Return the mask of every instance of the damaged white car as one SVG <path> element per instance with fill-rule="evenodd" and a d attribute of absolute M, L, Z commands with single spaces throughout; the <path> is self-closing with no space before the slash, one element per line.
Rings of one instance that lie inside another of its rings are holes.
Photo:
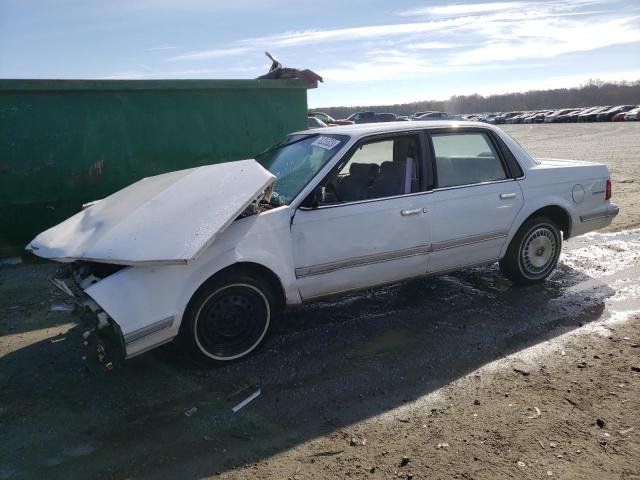
<path fill-rule="evenodd" d="M 96 327 L 88 336 L 95 340 L 102 358 L 110 358 L 101 339 L 110 331 L 122 358 L 129 358 L 177 338 L 197 357 L 222 364 L 252 353 L 264 339 L 277 312 L 286 307 L 332 295 L 498 261 L 504 274 L 516 284 L 542 282 L 556 266 L 563 239 L 608 226 L 619 209 L 610 203 L 611 183 L 607 166 L 579 161 L 534 159 L 498 127 L 464 122 L 406 122 L 332 127 L 293 134 L 254 159 L 200 167 L 147 178 L 88 206 L 75 216 L 37 236 L 27 248 L 36 255 L 65 263 L 54 283 L 92 312 Z"/>

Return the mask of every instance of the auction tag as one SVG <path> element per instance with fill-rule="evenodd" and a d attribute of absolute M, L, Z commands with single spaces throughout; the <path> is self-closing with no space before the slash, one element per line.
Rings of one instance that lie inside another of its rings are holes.
<path fill-rule="evenodd" d="M 312 143 L 312 145 L 328 150 L 330 150 L 334 148 L 341 143 L 341 141 L 333 138 L 324 136 L 320 136 L 319 138 Z"/>

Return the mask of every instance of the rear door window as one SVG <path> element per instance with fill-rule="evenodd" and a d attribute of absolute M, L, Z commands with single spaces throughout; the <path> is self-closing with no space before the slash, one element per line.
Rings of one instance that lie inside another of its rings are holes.
<path fill-rule="evenodd" d="M 458 133 L 432 133 L 431 137 L 434 149 L 437 186 L 441 188 L 497 181 L 506 179 L 507 175 L 496 149 L 487 134 L 482 132 L 462 132 Z"/>

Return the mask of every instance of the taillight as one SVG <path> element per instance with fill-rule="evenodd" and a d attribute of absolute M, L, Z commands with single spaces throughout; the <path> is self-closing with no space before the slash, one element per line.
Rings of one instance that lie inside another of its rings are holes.
<path fill-rule="evenodd" d="M 612 184 L 610 179 L 608 179 L 606 183 L 606 189 L 605 200 L 607 200 L 611 199 L 612 195 Z"/>

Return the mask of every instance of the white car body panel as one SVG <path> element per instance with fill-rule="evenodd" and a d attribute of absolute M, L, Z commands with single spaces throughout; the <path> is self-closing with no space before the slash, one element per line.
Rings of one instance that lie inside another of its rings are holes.
<path fill-rule="evenodd" d="M 429 193 L 365 202 L 358 202 L 347 205 L 297 211 L 293 221 L 291 233 L 295 271 L 302 299 L 307 299 L 395 281 L 402 275 L 418 276 L 427 272 L 427 256 L 430 246 L 428 216 L 423 214 L 405 214 L 416 209 L 422 212 L 427 206 Z"/>
<path fill-rule="evenodd" d="M 221 232 L 261 194 L 274 183 L 275 177 L 253 160 L 240 161 L 193 168 L 145 178 L 89 206 L 67 220 L 38 235 L 26 248 L 42 257 L 65 262 L 80 260 L 131 265 L 170 264 L 183 264 L 197 257 L 215 238 Z"/>
<path fill-rule="evenodd" d="M 523 197 L 518 180 L 508 180 L 458 188 L 457 187 L 433 190 L 431 208 L 433 225 L 447 226 L 443 228 L 432 228 L 432 250 L 429 263 L 429 271 L 435 273 L 462 266 L 498 260 L 515 218 L 523 204 Z"/>
<path fill-rule="evenodd" d="M 300 304 L 301 300 L 296 284 L 293 270 L 289 268 L 292 262 L 289 228 L 291 216 L 290 207 L 284 206 L 261 214 L 247 217 L 235 222 L 217 237 L 216 242 L 203 252 L 201 256 L 185 265 L 163 265 L 132 267 L 121 270 L 86 289 L 86 293 L 101 306 L 120 327 L 125 341 L 126 354 L 129 358 L 145 351 L 157 344 L 164 343 L 177 335 L 183 313 L 192 295 L 212 274 L 232 265 L 240 263 L 252 263 L 260 265 L 274 272 L 283 287 L 286 304 Z M 173 318 L 171 325 L 152 335 L 144 336 L 132 342 L 127 342 L 128 337 L 152 325 L 156 325 L 168 318 Z"/>
<path fill-rule="evenodd" d="M 171 340 L 178 334 L 183 314 L 192 296 L 205 281 L 225 268 L 239 264 L 254 264 L 270 271 L 278 281 L 284 304 L 293 305 L 323 296 L 460 268 L 468 265 L 495 261 L 503 257 L 510 242 L 520 226 L 536 211 L 550 206 L 562 209 L 571 218 L 565 237 L 577 235 L 609 225 L 618 210 L 604 196 L 609 173 L 606 166 L 593 163 L 558 160 L 536 160 L 498 127 L 470 122 L 443 122 L 431 121 L 355 125 L 324 128 L 319 135 L 334 133 L 351 137 L 290 204 L 233 221 L 274 179 L 253 161 L 201 167 L 210 188 L 214 179 L 207 174 L 219 167 L 232 169 L 224 186 L 216 180 L 208 198 L 164 208 L 160 214 L 152 213 L 153 203 L 145 204 L 151 218 L 157 223 L 140 223 L 140 229 L 160 237 L 166 234 L 166 226 L 183 217 L 196 216 L 198 221 L 188 220 L 189 227 L 211 221 L 199 243 L 186 251 L 170 247 L 162 240 L 163 251 L 146 252 L 113 243 L 113 236 L 109 245 L 119 253 L 100 254 L 100 261 L 117 258 L 121 264 L 131 265 L 89 286 L 85 291 L 118 325 L 122 333 L 128 358 Z M 389 198 L 366 200 L 317 208 L 304 208 L 300 205 L 357 141 L 370 136 L 398 132 L 445 129 L 480 129 L 499 137 L 514 156 L 525 174 L 519 178 L 464 186 L 436 189 Z M 63 229 L 53 236 L 54 228 L 33 240 L 36 246 L 44 245 L 41 236 L 49 243 L 33 253 L 62 261 L 96 257 L 79 255 L 76 246 L 80 243 Z M 204 205 L 214 211 L 203 214 L 194 210 Z M 233 206 L 227 206 L 228 195 L 235 195 Z M 96 234 L 89 246 L 102 244 Z M 417 214 L 402 215 L 407 209 Z M 164 261 L 145 264 L 149 260 Z"/>

